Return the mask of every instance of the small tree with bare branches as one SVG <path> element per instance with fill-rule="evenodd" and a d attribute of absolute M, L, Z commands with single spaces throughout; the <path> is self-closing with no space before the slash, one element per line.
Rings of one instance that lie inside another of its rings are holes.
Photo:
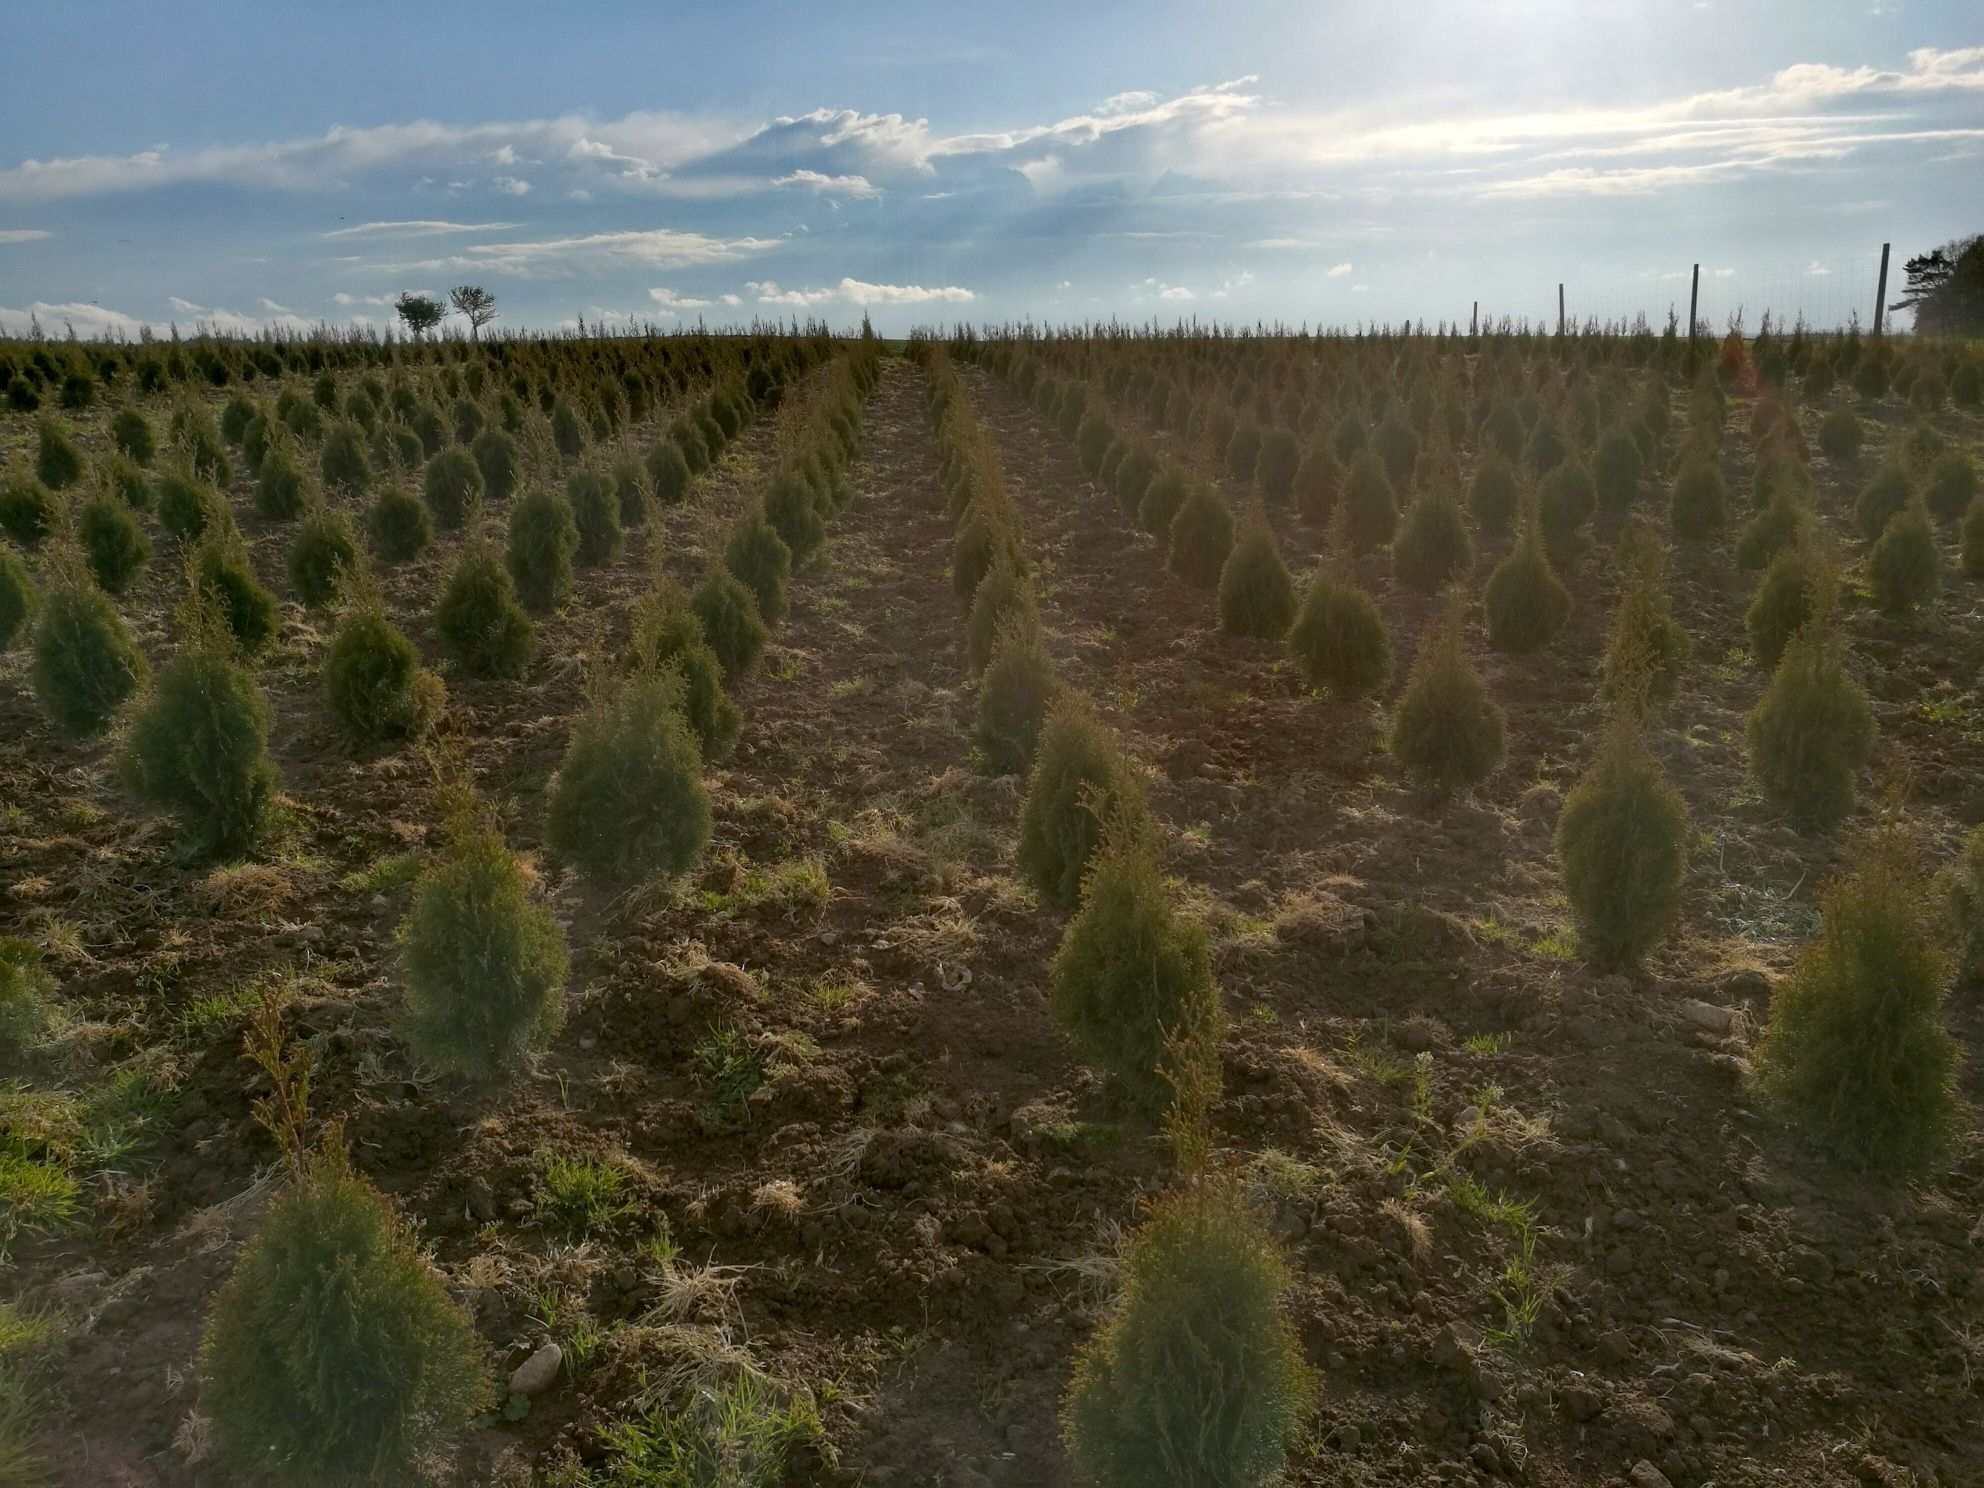
<path fill-rule="evenodd" d="M 480 286 L 462 284 L 449 292 L 449 302 L 455 312 L 460 314 L 470 323 L 472 339 L 479 339 L 479 329 L 497 317 L 495 297 Z"/>

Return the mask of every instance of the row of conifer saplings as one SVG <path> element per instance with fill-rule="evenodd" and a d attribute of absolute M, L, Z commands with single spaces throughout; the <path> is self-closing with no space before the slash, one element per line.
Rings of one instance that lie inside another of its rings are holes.
<path fill-rule="evenodd" d="M 214 1303 L 202 1349 L 202 1401 L 214 1464 L 244 1481 L 405 1482 L 494 1400 L 493 1380 L 470 1321 L 383 1196 L 354 1169 L 335 1122 L 318 1129 L 306 1113 L 309 1056 L 286 1045 L 273 1002 L 255 1018 L 248 1047 L 272 1086 L 256 1112 L 278 1141 L 289 1177 Z M 663 575 L 638 605 L 624 671 L 601 679 L 574 728 L 547 807 L 546 842 L 585 879 L 617 889 L 683 872 L 699 858 L 712 833 L 703 762 L 729 751 L 740 719 L 725 689 L 758 664 L 794 562 L 817 549 L 825 520 L 847 503 L 863 405 L 880 372 L 877 352 L 864 343 L 789 390 L 770 473 L 693 597 Z M 92 673 L 115 663 L 130 675 L 116 749 L 120 773 L 138 798 L 176 815 L 189 853 L 207 861 L 252 852 L 267 832 L 279 780 L 267 749 L 269 713 L 223 599 L 196 582 L 179 616 L 176 652 L 151 680 L 103 590 L 62 568 L 39 610 L 36 675 L 62 727 L 89 734 L 112 725 Z M 419 876 L 397 935 L 404 1000 L 396 1025 L 416 1064 L 455 1079 L 485 1082 L 512 1071 L 557 1030 L 568 969 L 566 936 L 457 762 L 442 791 L 446 845 Z M 327 649 L 326 684 L 341 721 L 391 719 L 402 737 L 430 717 L 440 691 L 372 596 L 357 601 Z M 67 644 L 75 688 L 42 662 L 41 626 L 90 639 Z M 381 628 L 361 666 L 349 662 L 353 624 Z M 4 975 L 39 976 L 30 963 L 8 961 Z"/>
<path fill-rule="evenodd" d="M 1040 632 L 1019 516 L 945 352 L 924 346 L 946 493 L 958 523 L 952 570 L 966 608 L 966 651 L 981 676 L 977 745 L 989 766 L 1030 770 L 1021 818 L 1020 863 L 1044 901 L 1075 913 L 1054 968 L 1053 1007 L 1064 1024 L 1115 1079 L 1155 1108 L 1174 1098 L 1195 1054 L 1217 1043 L 1220 1014 L 1201 932 L 1170 905 L 1136 771 L 1088 705 L 1058 684 Z M 1984 828 L 1927 893 L 1899 809 L 1891 804 L 1822 895 L 1823 930 L 1778 989 L 1756 1062 L 1758 1090 L 1823 1151 L 1850 1167 L 1917 1173 L 1945 1155 L 1955 1130 L 1954 1051 L 1939 1012 L 1954 977 L 1984 974 Z M 1138 1444 L 1160 1443 L 1165 1462 L 1189 1439 L 1231 1468 L 1237 1442 L 1283 1440 L 1299 1416 L 1303 1377 L 1279 1315 L 1278 1257 L 1231 1190 L 1197 1167 L 1129 1247 L 1130 1289 L 1079 1367 L 1066 1418 L 1071 1449 L 1099 1482 L 1167 1481 Z M 1663 543 L 1640 521 L 1623 531 L 1617 556 L 1628 579 L 1615 615 L 1603 670 L 1608 723 L 1593 763 L 1562 805 L 1556 836 L 1557 858 L 1583 952 L 1600 967 L 1631 966 L 1666 937 L 1680 911 L 1690 831 L 1687 809 L 1644 741 L 1674 692 L 1689 646 L 1665 599 Z M 1816 576 L 1746 733 L 1753 772 L 1766 793 L 1810 829 L 1830 829 L 1846 816 L 1873 738 L 1866 697 L 1846 674 L 1832 612 L 1839 584 L 1822 558 L 1811 558 Z M 1461 650 L 1456 595 L 1422 647 L 1394 722 L 1393 752 L 1416 778 L 1440 795 L 1477 786 L 1500 757 L 1501 715 Z M 1255 1396 L 1256 1415 L 1199 1382 L 1137 1376 L 1164 1348 L 1205 1349 L 1206 1375 L 1280 1382 Z M 1214 1215 L 1222 1274 L 1193 1273 L 1193 1242 Z M 1213 1320 L 1181 1301 L 1187 1273 L 1226 1311 Z M 1308 647 L 1342 651 L 1344 628 L 1320 618 Z M 1217 1469 L 1209 1457 L 1182 1481 L 1260 1481 Z M 1366 632 L 1383 630 L 1360 592 Z"/>
<path fill-rule="evenodd" d="M 939 450 L 941 492 L 955 523 L 951 575 L 963 612 L 966 660 L 979 682 L 974 745 L 984 769 L 1028 777 L 1019 821 L 1018 866 L 1045 906 L 1070 917 L 1051 969 L 1050 1005 L 1056 1019 L 1133 1105 L 1167 1122 L 1180 1172 L 1124 1246 L 1122 1296 L 1079 1355 L 1062 1414 L 1065 1442 L 1081 1479 L 1114 1488 L 1169 1483 L 1262 1484 L 1279 1472 L 1307 1414 L 1315 1386 L 1288 1319 L 1289 1266 L 1231 1173 L 1214 1158 L 1210 1124 L 1223 1020 L 1205 929 L 1178 908 L 1160 866 L 1158 835 L 1133 765 L 1085 698 L 1058 678 L 1042 635 L 1022 519 L 1006 489 L 999 461 L 942 344 L 920 340 L 913 351 L 927 375 L 928 402 Z"/>

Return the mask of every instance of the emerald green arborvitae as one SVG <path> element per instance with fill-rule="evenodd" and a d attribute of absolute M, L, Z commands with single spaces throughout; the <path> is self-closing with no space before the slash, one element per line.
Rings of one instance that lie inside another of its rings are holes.
<path fill-rule="evenodd" d="M 1078 1480 L 1095 1488 L 1261 1488 L 1278 1480 L 1313 1399 L 1314 1384 L 1285 1311 L 1292 1279 L 1287 1264 L 1235 1184 L 1217 1181 L 1189 1186 L 1160 1199 L 1125 1248 L 1122 1289 L 1111 1315 L 1078 1356 L 1063 1415 L 1064 1434 Z"/>
<path fill-rule="evenodd" d="M 292 1484 L 302 1488 L 382 1488 L 419 1481 L 494 1396 L 488 1365 L 472 1324 L 379 1192 L 336 1160 L 323 1158 L 274 1200 L 211 1307 L 201 1351 L 201 1405 L 212 1427 L 213 1464 L 233 1481 Z"/>
<path fill-rule="evenodd" d="M 1879 827 L 1855 854 L 1848 873 L 1833 880 L 1821 894 L 1821 932 L 1773 994 L 1768 1029 L 1755 1054 L 1759 1084 L 1801 1130 L 1834 1159 L 1850 1166 L 1905 1174 L 1924 1172 L 1946 1154 L 1962 1123 L 1955 1089 L 1956 1045 L 1941 1023 L 1941 1010 L 1953 970 L 1932 929 L 1933 901 L 1916 860 L 1916 848 L 1897 822 Z"/>

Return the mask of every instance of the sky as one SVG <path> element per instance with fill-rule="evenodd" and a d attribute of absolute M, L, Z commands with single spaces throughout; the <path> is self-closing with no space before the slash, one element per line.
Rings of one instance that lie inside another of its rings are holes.
<path fill-rule="evenodd" d="M 0 330 L 132 334 L 140 327 L 386 326 L 396 295 L 478 283 L 497 296 L 500 328 L 687 326 L 797 317 L 900 332 L 916 325 L 1105 319 L 1335 325 L 1509 315 L 1554 321 L 1560 283 L 1571 318 L 1683 313 L 1697 264 L 1705 319 L 1803 312 L 1819 324 L 1872 315 L 1881 243 L 1901 258 L 1984 228 L 1984 11 L 1972 0 L 1432 0 L 1408 6 L 1285 0 L 801 4 L 316 0 L 13 0 L 0 53 Z"/>

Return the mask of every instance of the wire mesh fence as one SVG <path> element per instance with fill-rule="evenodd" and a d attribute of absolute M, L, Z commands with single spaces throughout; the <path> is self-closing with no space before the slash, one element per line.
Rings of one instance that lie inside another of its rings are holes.
<path fill-rule="evenodd" d="M 1719 266 L 1712 262 L 1647 273 L 1629 281 L 1595 284 L 1564 281 L 1557 302 L 1538 315 L 1533 305 L 1512 308 L 1481 304 L 1474 308 L 1475 323 L 1487 331 L 1507 320 L 1554 328 L 1560 323 L 1571 332 L 1628 333 L 1640 329 L 1660 334 L 1671 322 L 1683 336 L 1687 333 L 1692 298 L 1695 327 L 1700 334 L 1719 336 L 1731 328 L 1756 333 L 1767 315 L 1772 325 L 1788 330 L 1802 322 L 1811 331 L 1874 330 L 1882 294 L 1882 249 L 1876 248 L 1869 253 L 1764 270 Z M 1891 278 L 1884 290 L 1890 300 L 1899 288 Z"/>

